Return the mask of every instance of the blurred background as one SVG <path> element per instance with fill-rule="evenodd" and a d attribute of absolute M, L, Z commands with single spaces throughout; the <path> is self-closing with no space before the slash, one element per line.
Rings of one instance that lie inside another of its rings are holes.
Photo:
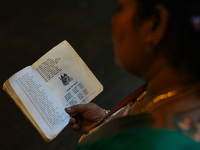
<path fill-rule="evenodd" d="M 111 109 L 121 100 L 138 87 L 143 84 L 143 81 L 129 74 L 114 64 L 111 36 L 111 27 L 110 20 L 117 7 L 117 0 L 32 0 L 0 0 L 0 58 L 1 68 L 0 81 L 1 85 L 13 74 L 23 68 L 33 63 L 44 54 L 63 40 L 67 40 L 77 52 L 104 86 L 104 91 L 92 101 L 95 103 L 106 109 Z M 1 121 L 0 128 L 1 137 L 0 142 L 0 149 L 3 150 L 11 149 L 28 150 L 72 150 L 76 147 L 78 139 L 81 135 L 71 130 L 69 126 L 66 127 L 56 139 L 49 143 L 45 143 L 37 132 L 8 95 L 2 90 L 0 90 L 0 117 Z"/>

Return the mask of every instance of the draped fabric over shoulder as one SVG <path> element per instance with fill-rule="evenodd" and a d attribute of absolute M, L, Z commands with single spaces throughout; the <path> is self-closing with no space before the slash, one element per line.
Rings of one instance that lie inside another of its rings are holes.
<path fill-rule="evenodd" d="M 200 148 L 200 143 L 198 143 L 191 139 L 185 136 L 178 132 L 173 132 L 165 130 L 144 129 L 129 129 L 103 139 L 92 143 L 90 144 L 86 144 L 83 146 L 78 146 L 76 150 L 130 150 L 128 149 L 135 150 L 199 150 Z"/>
<path fill-rule="evenodd" d="M 104 124 L 100 128 L 89 135 L 80 143 L 76 150 L 112 150 L 129 150 L 127 149 L 136 150 L 200 150 L 200 144 L 187 136 L 185 136 L 182 132 L 178 131 L 171 131 L 164 129 L 153 129 L 152 127 L 154 120 L 150 115 L 146 114 L 141 114 L 143 115 L 122 117 L 122 118 L 112 120 L 109 122 Z"/>

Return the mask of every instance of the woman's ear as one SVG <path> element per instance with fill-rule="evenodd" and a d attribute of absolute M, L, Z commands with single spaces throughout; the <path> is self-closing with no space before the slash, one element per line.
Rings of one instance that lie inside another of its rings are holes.
<path fill-rule="evenodd" d="M 168 19 L 168 12 L 164 6 L 160 5 L 156 5 L 154 9 L 154 13 L 153 11 L 152 15 L 148 21 L 149 22 L 148 26 L 149 24 L 148 31 L 149 29 L 146 41 L 147 43 L 151 42 L 154 47 L 159 44 L 159 43 L 162 39 L 163 38 L 167 27 Z"/>

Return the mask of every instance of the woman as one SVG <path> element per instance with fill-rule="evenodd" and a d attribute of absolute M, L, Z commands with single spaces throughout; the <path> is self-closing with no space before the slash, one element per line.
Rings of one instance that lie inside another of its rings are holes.
<path fill-rule="evenodd" d="M 72 117 L 70 121 L 71 128 L 82 133 L 88 133 L 90 130 L 90 134 L 85 137 L 77 149 L 170 149 L 200 149 L 200 79 L 200 74 L 197 67 L 200 65 L 200 0 L 183 1 L 173 0 L 118 0 L 118 9 L 112 20 L 112 24 L 113 30 L 112 35 L 114 47 L 116 63 L 129 72 L 142 78 L 147 84 L 146 91 L 142 93 L 135 103 L 130 103 L 125 107 L 115 116 L 98 128 L 93 129 L 96 125 L 105 115 L 104 110 L 93 103 L 82 105 L 78 105 L 65 109 Z"/>

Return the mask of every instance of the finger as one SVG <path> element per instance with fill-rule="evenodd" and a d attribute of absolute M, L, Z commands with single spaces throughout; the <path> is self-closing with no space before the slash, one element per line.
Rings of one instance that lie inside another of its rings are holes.
<path fill-rule="evenodd" d="M 73 130 L 78 131 L 80 130 L 80 126 L 76 123 L 72 125 L 71 126 L 72 131 Z"/>
<path fill-rule="evenodd" d="M 73 118 L 71 118 L 69 123 L 71 124 L 69 125 L 72 125 L 76 123 L 77 123 L 75 118 L 71 117 Z"/>
<path fill-rule="evenodd" d="M 70 107 L 66 108 L 65 109 L 65 110 L 68 114 L 73 115 L 71 114 L 76 114 L 76 110 Z"/>

